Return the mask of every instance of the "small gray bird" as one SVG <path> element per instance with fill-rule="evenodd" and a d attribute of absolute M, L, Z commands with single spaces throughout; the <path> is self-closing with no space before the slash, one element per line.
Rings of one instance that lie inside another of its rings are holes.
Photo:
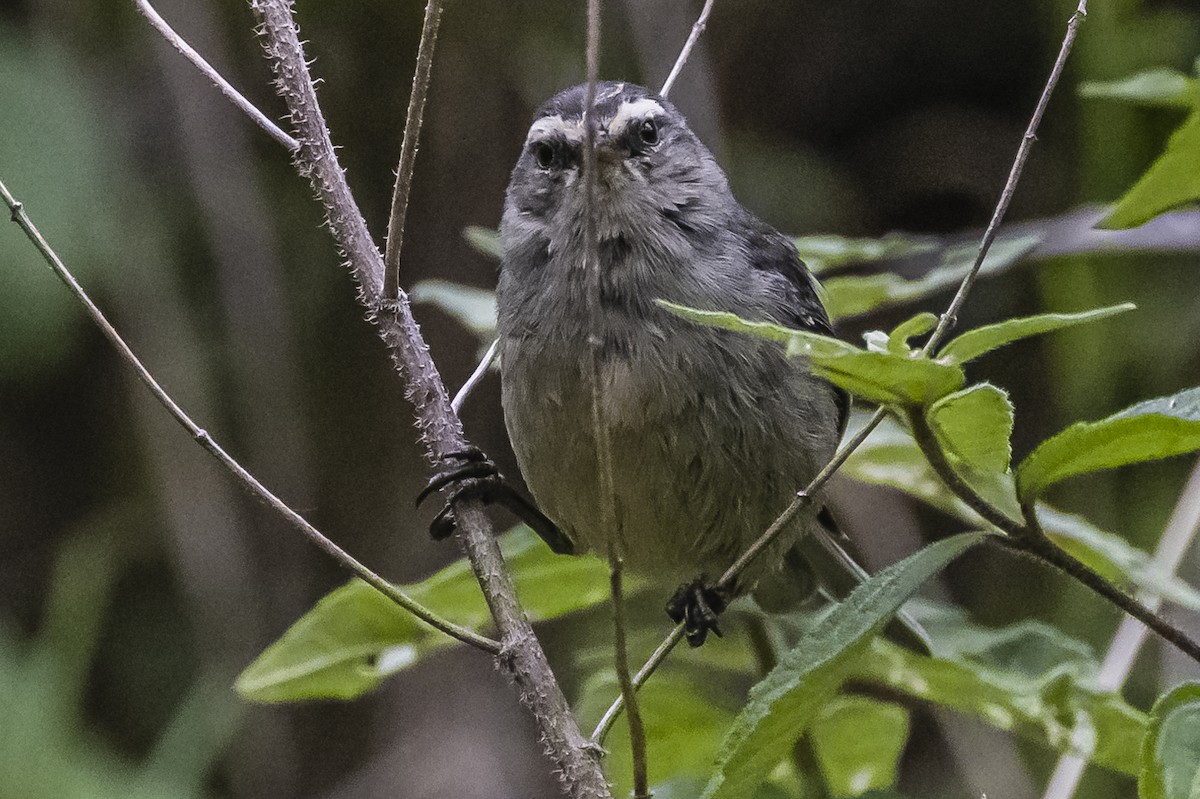
<path fill-rule="evenodd" d="M 815 283 L 789 240 L 743 208 L 731 194 L 725 174 L 670 101 L 632 83 L 604 82 L 595 85 L 594 243 L 599 267 L 599 304 L 592 300 L 595 276 L 587 257 L 584 112 L 588 86 L 578 85 L 552 98 L 537 111 L 508 186 L 500 231 L 503 251 L 497 298 L 504 417 L 521 471 L 544 517 L 515 506 L 556 551 L 608 555 L 612 547 L 635 572 L 685 584 L 668 605 L 673 619 L 686 621 L 689 642 L 700 644 L 731 596 L 708 587 L 769 525 L 832 456 L 845 425 L 849 398 L 771 342 L 693 324 L 662 309 L 656 299 L 832 335 Z M 808 595 L 818 586 L 812 575 L 833 571 L 841 595 L 862 573 L 835 543 L 819 500 L 739 577 L 736 594 L 772 580 L 789 583 L 792 595 Z M 611 526 L 605 526 L 593 415 L 593 356 L 598 367 L 601 414 L 611 453 Z M 484 498 L 520 505 L 513 492 L 492 482 Z M 466 474 L 483 477 L 491 465 Z"/>

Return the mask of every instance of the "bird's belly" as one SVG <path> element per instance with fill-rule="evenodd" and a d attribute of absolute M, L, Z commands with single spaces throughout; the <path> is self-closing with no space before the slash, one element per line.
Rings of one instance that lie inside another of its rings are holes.
<path fill-rule="evenodd" d="M 796 370 L 795 374 L 763 383 L 768 364 L 758 363 L 759 353 L 717 351 L 718 363 L 698 364 L 661 351 L 600 359 L 594 381 L 591 360 L 565 354 L 575 348 L 528 341 L 505 342 L 502 351 L 503 395 L 506 423 L 526 482 L 543 511 L 574 541 L 578 549 L 607 557 L 612 546 L 634 570 L 666 572 L 685 580 L 702 572 L 717 576 L 766 528 L 830 453 L 818 434 L 831 423 L 812 416 L 800 383 L 813 379 L 793 364 L 775 358 L 770 367 Z M 595 420 L 592 414 L 593 384 L 598 388 L 600 434 L 607 437 L 611 458 L 611 504 L 603 506 Z M 759 391 L 731 390 L 761 383 Z M 703 380 L 695 368 L 710 376 Z"/>

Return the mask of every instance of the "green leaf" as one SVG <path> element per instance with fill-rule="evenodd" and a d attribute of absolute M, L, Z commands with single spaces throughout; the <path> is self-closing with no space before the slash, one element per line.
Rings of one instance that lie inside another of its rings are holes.
<path fill-rule="evenodd" d="M 426 280 L 416 284 L 409 293 L 412 302 L 432 304 L 451 315 L 488 344 L 496 337 L 497 317 L 495 294 L 491 291 L 440 280 Z"/>
<path fill-rule="evenodd" d="M 362 581 L 354 580 L 323 598 L 243 671 L 235 685 L 242 698 L 258 702 L 279 702 L 318 698 L 352 698 L 375 688 L 385 678 L 409 666 L 430 653 L 456 642 L 422 623 Z M 517 584 L 518 595 L 531 620 L 546 620 L 607 601 L 609 588 L 607 565 L 595 558 L 555 556 L 528 528 L 521 527 L 502 536 L 501 543 Z M 463 626 L 480 631 L 491 619 L 477 584 L 465 561 L 460 560 L 420 583 L 401 587 L 413 598 Z M 645 583 L 635 578 L 627 581 L 629 593 L 639 590 Z"/>
<path fill-rule="evenodd" d="M 891 272 L 862 276 L 834 277 L 823 282 L 828 296 L 827 309 L 832 319 L 837 319 L 864 314 L 883 306 L 910 301 L 956 286 L 970 270 L 978 251 L 976 243 L 947 248 L 936 267 L 918 279 L 909 279 Z M 1007 270 L 1041 242 L 1040 234 L 998 238 L 981 265 L 980 276 L 994 275 Z"/>
<path fill-rule="evenodd" d="M 830 697 L 838 690 L 854 667 L 869 651 L 871 638 L 920 586 L 960 554 L 985 539 L 984 534 L 970 533 L 939 541 L 869 578 L 823 618 L 780 661 L 777 667 L 751 690 L 749 702 L 737 718 L 721 746 L 716 771 L 705 790 L 704 799 L 728 799 L 745 796 L 765 780 Z"/>
<path fill-rule="evenodd" d="M 1096 227 L 1108 229 L 1120 229 L 1136 227 L 1165 212 L 1200 200 L 1200 169 L 1195 168 L 1200 161 L 1200 108 L 1198 108 L 1170 138 L 1164 152 L 1118 202 L 1114 208 Z"/>
<path fill-rule="evenodd" d="M 835 235 L 816 235 L 797 237 L 793 239 L 799 255 L 809 269 L 815 274 L 843 265 L 886 259 L 902 258 L 936 249 L 937 243 L 927 238 L 894 233 L 890 233 L 880 238 L 851 238 Z"/>
<path fill-rule="evenodd" d="M 1124 702 L 1119 694 L 1096 692 L 1092 687 L 1098 667 L 1087 646 L 1040 622 L 1026 622 L 992 631 L 966 623 L 960 612 L 948 608 L 930 616 L 929 603 L 911 602 L 906 606 L 929 631 L 938 648 L 936 658 L 919 655 L 881 638 L 873 640 L 870 655 L 858 661 L 852 679 L 876 685 L 978 718 L 995 727 L 1015 733 L 1059 753 L 1073 752 L 1107 768 L 1131 775 L 1138 773 L 1137 751 L 1146 727 L 1146 716 Z"/>
<path fill-rule="evenodd" d="M 973 470 L 985 472 L 1007 472 L 1011 456 L 1011 438 L 1014 422 L 1014 409 L 1005 391 L 984 382 L 939 399 L 929 410 L 928 419 L 942 447 L 956 460 Z"/>
<path fill-rule="evenodd" d="M 908 343 L 911 338 L 929 333 L 936 327 L 938 320 L 938 315 L 928 312 L 921 312 L 896 327 L 888 337 L 888 343 L 887 350 L 893 354 L 902 355 L 908 355 L 911 349 Z"/>
<path fill-rule="evenodd" d="M 1077 423 L 1039 445 L 1022 463 L 1017 471 L 1018 492 L 1022 502 L 1030 502 L 1052 484 L 1072 476 L 1200 450 L 1200 388 L 1193 388 L 1171 396 L 1143 402 L 1101 421 Z"/>
<path fill-rule="evenodd" d="M 939 351 L 937 359 L 954 364 L 961 364 L 1020 339 L 1106 318 L 1135 309 L 1132 303 L 1121 304 L 1079 313 L 1059 314 L 1045 314 L 1010 320 L 970 330 L 955 338 Z"/>
<path fill-rule="evenodd" d="M 1200 610 L 1200 593 L 1179 578 L 1152 567 L 1152 557 L 1114 534 L 1101 530 L 1080 517 L 1059 511 L 1039 501 L 1036 510 L 1043 529 L 1060 546 L 1111 581 L 1155 593 L 1184 607 Z M 949 491 L 933 471 L 908 432 L 892 419 L 886 419 L 850 457 L 841 470 L 842 474 L 852 479 L 896 489 L 925 502 L 971 527 L 984 527 L 983 520 Z M 849 435 L 853 435 L 864 423 L 867 414 L 855 413 L 851 417 Z"/>
<path fill-rule="evenodd" d="M 1184 108 L 1195 107 L 1200 101 L 1200 82 L 1174 69 L 1159 67 L 1142 71 L 1116 81 L 1090 81 L 1081 83 L 1078 89 L 1079 96 L 1084 98 L 1116 100 L 1142 106 Z"/>
<path fill-rule="evenodd" d="M 1152 710 L 1149 730 L 1143 742 L 1139 792 L 1140 799 L 1197 799 L 1200 795 L 1200 683 L 1193 682 L 1180 685 L 1159 699 Z"/>
<path fill-rule="evenodd" d="M 835 338 L 791 329 L 774 323 L 746 321 L 728 312 L 701 311 L 659 300 L 660 305 L 682 317 L 706 325 L 741 333 L 746 333 L 784 344 L 790 357 L 803 357 L 809 360 L 814 372 L 859 397 L 875 403 L 908 406 L 930 403 L 958 389 L 966 379 L 960 368 L 923 357 L 866 351 Z"/>
<path fill-rule="evenodd" d="M 899 763 L 909 733 L 909 712 L 901 706 L 858 696 L 842 696 L 830 701 L 812 722 L 808 731 L 818 765 L 833 797 L 857 797 L 871 791 L 893 787 L 897 779 Z"/>
<path fill-rule="evenodd" d="M 503 251 L 502 243 L 499 232 L 496 230 L 479 226 L 468 226 L 463 231 L 464 238 L 472 248 L 484 255 L 498 260 L 502 257 Z"/>

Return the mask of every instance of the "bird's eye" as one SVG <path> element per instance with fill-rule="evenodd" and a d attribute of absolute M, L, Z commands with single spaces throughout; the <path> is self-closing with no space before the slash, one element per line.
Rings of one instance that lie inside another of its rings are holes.
<path fill-rule="evenodd" d="M 543 141 L 535 143 L 532 149 L 535 160 L 539 168 L 546 170 L 550 169 L 554 162 L 555 158 L 555 149 L 548 143 Z"/>
<path fill-rule="evenodd" d="M 654 120 L 648 119 L 643 121 L 639 127 L 638 134 L 642 143 L 646 145 L 653 146 L 659 142 L 659 133 L 658 126 Z"/>

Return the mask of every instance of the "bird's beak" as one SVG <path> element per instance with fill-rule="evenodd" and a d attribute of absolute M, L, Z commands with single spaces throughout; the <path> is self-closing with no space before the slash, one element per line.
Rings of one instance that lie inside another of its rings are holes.
<path fill-rule="evenodd" d="M 596 160 L 599 168 L 603 169 L 609 166 L 620 164 L 624 159 L 615 141 L 603 127 L 599 127 L 596 132 L 595 143 Z"/>

